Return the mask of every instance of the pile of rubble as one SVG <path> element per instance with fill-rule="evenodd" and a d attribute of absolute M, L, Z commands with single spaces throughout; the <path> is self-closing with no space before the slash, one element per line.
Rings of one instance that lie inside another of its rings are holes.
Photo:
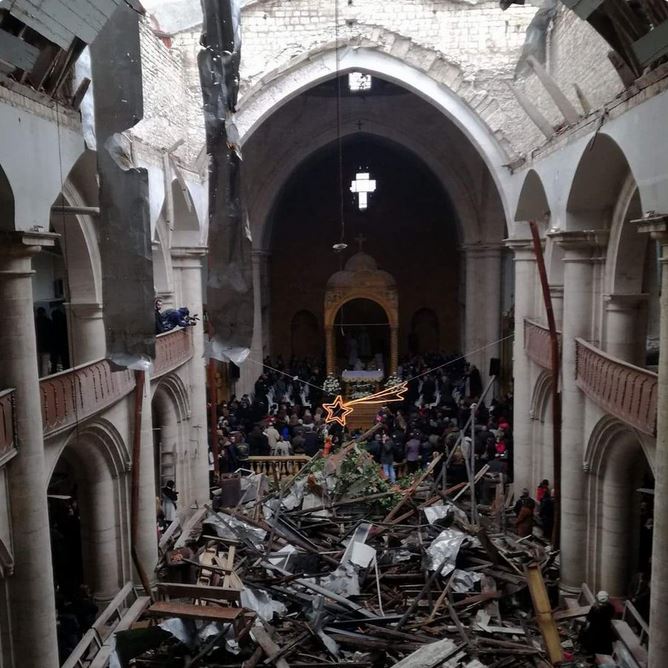
<path fill-rule="evenodd" d="M 355 442 L 327 458 L 316 456 L 293 478 L 275 483 L 260 475 L 229 481 L 234 489 L 215 496 L 212 508 L 201 509 L 182 529 L 179 538 L 164 537 L 158 597 L 145 611 L 145 621 L 115 636 L 118 665 L 193 667 L 276 665 L 280 668 L 340 665 L 354 667 L 482 667 L 571 665 L 576 630 L 570 626 L 587 612 L 587 607 L 554 614 L 557 603 L 558 554 L 537 537 L 520 539 L 503 530 L 505 507 L 500 491 L 492 507 L 475 506 L 472 524 L 468 482 L 445 489 L 438 458 L 405 488 L 389 486 L 367 453 Z"/>

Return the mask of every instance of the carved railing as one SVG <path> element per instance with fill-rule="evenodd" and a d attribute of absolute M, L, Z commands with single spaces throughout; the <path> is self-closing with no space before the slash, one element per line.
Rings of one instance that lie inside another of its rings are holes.
<path fill-rule="evenodd" d="M 609 355 L 581 339 L 576 339 L 576 384 L 588 397 L 608 413 L 644 433 L 654 436 L 656 432 L 658 381 L 657 374 L 622 361 Z"/>
<path fill-rule="evenodd" d="M 547 327 L 529 319 L 524 319 L 524 346 L 526 354 L 536 363 L 543 368 L 552 369 L 552 359 L 550 338 L 549 331 Z M 561 346 L 561 337 L 559 333 L 559 342 Z"/>
<path fill-rule="evenodd" d="M 192 326 L 187 328 L 174 330 L 156 337 L 156 356 L 152 374 L 152 378 L 157 378 L 177 368 L 192 358 L 193 353 Z M 198 335 L 202 334 L 198 330 Z"/>
<path fill-rule="evenodd" d="M 15 450 L 14 407 L 14 390 L 10 389 L 0 393 L 0 463 L 11 453 Z"/>
<path fill-rule="evenodd" d="M 258 474 L 263 473 L 270 477 L 274 478 L 275 476 L 279 479 L 296 475 L 299 471 L 311 458 L 305 455 L 295 455 L 293 456 L 252 456 L 248 458 L 248 466 L 253 472 Z"/>
<path fill-rule="evenodd" d="M 48 434 L 68 427 L 103 410 L 131 392 L 135 386 L 134 373 L 129 370 L 112 372 L 110 363 L 106 360 L 101 360 L 40 379 L 40 386 L 44 432 Z"/>

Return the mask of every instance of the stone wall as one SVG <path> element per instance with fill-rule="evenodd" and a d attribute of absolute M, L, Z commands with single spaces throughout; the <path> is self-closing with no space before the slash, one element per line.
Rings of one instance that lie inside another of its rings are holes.
<path fill-rule="evenodd" d="M 185 53 L 173 48 L 169 48 L 153 32 L 148 20 L 140 22 L 140 30 L 144 93 L 144 118 L 132 131 L 132 135 L 141 141 L 157 148 L 168 148 L 181 138 L 186 142 L 176 150 L 175 155 L 188 164 L 192 164 L 204 144 L 204 132 L 201 96 L 199 89 L 198 80 L 192 81 L 191 73 L 184 65 Z"/>
<path fill-rule="evenodd" d="M 574 85 L 578 85 L 595 111 L 611 100 L 623 90 L 622 82 L 607 56 L 610 48 L 594 29 L 561 4 L 552 31 L 546 65 L 549 72 L 579 113 L 584 113 L 576 93 Z M 553 126 L 558 126 L 564 124 L 564 119 L 533 72 L 529 72 L 519 78 L 518 85 L 528 96 Z"/>

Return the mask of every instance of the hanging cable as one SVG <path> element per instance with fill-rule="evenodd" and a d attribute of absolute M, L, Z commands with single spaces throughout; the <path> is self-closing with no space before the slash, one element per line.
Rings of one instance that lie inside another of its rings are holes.
<path fill-rule="evenodd" d="M 342 94 L 340 70 L 339 27 L 339 0 L 334 0 L 335 46 L 335 70 L 336 92 L 336 120 L 338 163 L 340 237 L 339 242 L 333 246 L 336 251 L 343 251 L 347 246 L 345 240 L 344 186 L 343 151 L 342 128 L 342 117 L 341 110 Z"/>

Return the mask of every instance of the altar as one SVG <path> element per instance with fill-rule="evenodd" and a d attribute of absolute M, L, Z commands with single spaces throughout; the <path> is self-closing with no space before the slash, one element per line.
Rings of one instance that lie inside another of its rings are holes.
<path fill-rule="evenodd" d="M 343 381 L 350 384 L 365 382 L 379 384 L 385 376 L 396 373 L 398 362 L 398 292 L 394 276 L 380 269 L 373 257 L 361 250 L 350 257 L 342 270 L 333 274 L 327 283 L 324 305 L 327 374 L 341 375 Z"/>

